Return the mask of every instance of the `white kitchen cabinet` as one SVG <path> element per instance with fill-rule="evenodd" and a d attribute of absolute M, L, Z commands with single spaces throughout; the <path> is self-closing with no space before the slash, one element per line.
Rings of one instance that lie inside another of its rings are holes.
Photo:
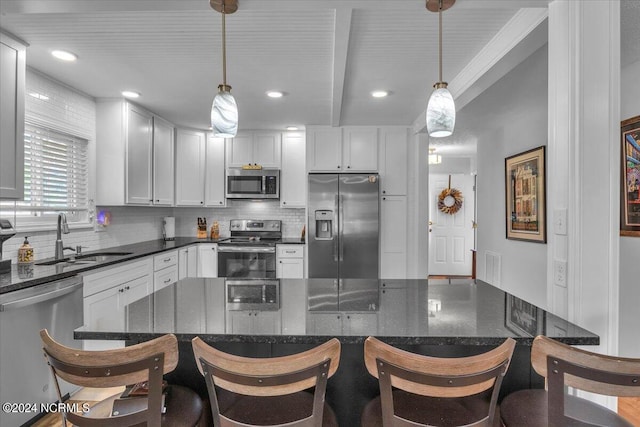
<path fill-rule="evenodd" d="M 226 139 L 226 163 L 227 167 L 241 167 L 248 164 L 255 165 L 259 165 L 265 168 L 281 168 L 281 133 L 270 131 L 249 131 L 245 132 L 240 132 L 233 138 Z"/>
<path fill-rule="evenodd" d="M 205 133 L 186 129 L 177 129 L 176 136 L 176 206 L 204 206 L 205 194 L 205 170 L 206 148 Z"/>
<path fill-rule="evenodd" d="M 307 131 L 307 171 L 312 172 L 378 172 L 378 129 L 374 127 L 346 127 L 342 128 L 322 127 L 309 127 Z"/>
<path fill-rule="evenodd" d="M 278 244 L 276 250 L 276 278 L 304 278 L 304 245 L 294 245 Z"/>
<path fill-rule="evenodd" d="M 166 251 L 153 257 L 154 273 L 154 291 L 157 291 L 170 285 L 177 282 L 178 278 L 178 264 L 179 252 L 175 250 L 173 251 Z"/>
<path fill-rule="evenodd" d="M 408 159 L 407 155 L 408 145 L 408 128 L 381 128 L 380 133 L 379 169 L 380 183 L 380 195 L 407 195 L 407 183 Z"/>
<path fill-rule="evenodd" d="M 406 278 L 407 242 L 407 196 L 385 196 L 381 196 L 380 209 L 380 231 L 381 235 L 380 254 L 380 271 L 381 277 L 385 279 L 392 278 Z"/>
<path fill-rule="evenodd" d="M 309 333 L 314 334 L 321 333 L 327 335 L 356 335 L 371 334 L 371 331 L 377 330 L 377 313 L 349 312 L 336 312 L 334 313 L 309 313 L 307 320 Z"/>
<path fill-rule="evenodd" d="M 124 100 L 97 100 L 96 108 L 96 204 L 118 206 L 123 204 L 170 206 L 174 203 L 174 163 L 173 154 L 174 150 L 173 125 L 141 107 Z"/>
<path fill-rule="evenodd" d="M 24 139 L 25 93 L 26 45 L 10 37 L 4 33 L 0 33 L 0 199 L 22 200 L 24 196 Z"/>
<path fill-rule="evenodd" d="M 126 305 L 134 302 L 150 294 L 153 289 L 153 259 L 149 257 L 144 259 L 112 267 L 107 267 L 83 274 L 83 302 L 84 324 L 90 328 L 95 329 L 121 331 L 126 324 L 139 331 L 148 331 L 151 325 L 150 311 L 142 318 L 128 318 L 125 309 Z M 124 347 L 124 342 L 118 341 L 85 341 L 84 349 L 102 349 Z"/>
<path fill-rule="evenodd" d="M 217 244 L 197 244 L 197 277 L 204 278 L 214 278 L 218 277 L 218 257 Z"/>
<path fill-rule="evenodd" d="M 281 329 L 281 316 L 280 311 L 261 311 L 254 310 L 250 311 L 227 311 L 226 326 L 226 333 L 235 334 L 250 334 L 267 335 L 280 333 Z"/>
<path fill-rule="evenodd" d="M 408 292 L 406 287 L 395 287 L 393 283 L 389 283 L 383 280 L 380 298 L 379 316 L 380 320 L 379 325 L 379 334 L 383 336 L 403 336 L 408 334 L 408 316 L 410 311 L 408 305 Z"/>
<path fill-rule="evenodd" d="M 193 245 L 178 249 L 178 276 L 179 280 L 184 278 L 197 277 L 197 245 Z"/>
<path fill-rule="evenodd" d="M 210 132 L 207 136 L 206 149 L 206 159 L 205 163 L 206 167 L 205 176 L 206 176 L 205 189 L 205 205 L 211 207 L 222 207 L 226 206 L 225 188 L 225 138 L 214 137 Z"/>
<path fill-rule="evenodd" d="M 306 149 L 304 132 L 285 132 L 282 138 L 282 165 L 280 177 L 280 205 L 284 208 L 302 208 L 306 207 L 306 191 L 307 185 L 305 159 L 305 153 Z"/>

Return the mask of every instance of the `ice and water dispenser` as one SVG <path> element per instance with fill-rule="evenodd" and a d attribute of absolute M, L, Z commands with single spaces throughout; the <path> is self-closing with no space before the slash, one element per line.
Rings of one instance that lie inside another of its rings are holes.
<path fill-rule="evenodd" d="M 333 230 L 334 212 L 331 210 L 316 210 L 315 213 L 315 236 L 314 236 L 316 240 L 333 240 Z"/>

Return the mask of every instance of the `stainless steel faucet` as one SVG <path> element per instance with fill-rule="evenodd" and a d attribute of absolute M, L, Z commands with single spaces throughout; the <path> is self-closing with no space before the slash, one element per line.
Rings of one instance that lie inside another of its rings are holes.
<path fill-rule="evenodd" d="M 55 250 L 55 260 L 64 259 L 64 250 L 75 250 L 71 247 L 64 247 L 62 240 L 62 234 L 69 234 L 69 228 L 67 222 L 66 215 L 63 213 L 59 213 L 57 220 L 57 234 Z"/>

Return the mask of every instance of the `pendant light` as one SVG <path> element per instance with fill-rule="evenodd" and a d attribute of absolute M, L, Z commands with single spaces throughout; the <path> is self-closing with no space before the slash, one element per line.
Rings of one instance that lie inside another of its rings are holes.
<path fill-rule="evenodd" d="M 426 6 L 429 11 L 438 12 L 439 16 L 439 81 L 433 85 L 434 89 L 428 102 L 426 117 L 427 129 L 430 137 L 445 137 L 450 136 L 453 132 L 455 124 L 455 106 L 453 98 L 447 87 L 447 83 L 443 81 L 442 76 L 442 12 L 455 4 L 455 0 L 427 0 Z"/>
<path fill-rule="evenodd" d="M 211 125 L 214 136 L 226 138 L 234 137 L 236 135 L 238 126 L 238 111 L 236 102 L 231 92 L 231 86 L 227 85 L 226 74 L 226 31 L 225 20 L 226 14 L 234 13 L 238 9 L 237 0 L 210 0 L 210 6 L 215 10 L 222 14 L 222 53 L 223 75 L 223 83 L 218 86 L 218 92 L 213 101 L 211 111 Z"/>

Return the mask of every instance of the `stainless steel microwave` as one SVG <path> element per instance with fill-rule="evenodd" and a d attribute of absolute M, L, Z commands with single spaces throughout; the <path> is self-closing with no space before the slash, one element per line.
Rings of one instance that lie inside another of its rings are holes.
<path fill-rule="evenodd" d="M 280 171 L 277 169 L 271 169 L 249 170 L 238 168 L 228 168 L 226 175 L 226 198 L 239 199 L 279 199 L 280 177 Z"/>

